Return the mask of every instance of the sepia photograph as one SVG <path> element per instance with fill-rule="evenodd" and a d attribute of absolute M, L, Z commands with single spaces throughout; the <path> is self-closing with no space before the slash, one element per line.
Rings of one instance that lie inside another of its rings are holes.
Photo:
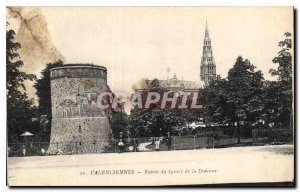
<path fill-rule="evenodd" d="M 288 6 L 234 7 L 175 6 L 161 7 L 133 7 L 127 6 L 95 7 L 6 6 L 6 161 L 7 185 L 11 187 L 24 186 L 219 186 L 295 186 L 295 158 L 294 73 L 295 51 L 294 7 Z"/>

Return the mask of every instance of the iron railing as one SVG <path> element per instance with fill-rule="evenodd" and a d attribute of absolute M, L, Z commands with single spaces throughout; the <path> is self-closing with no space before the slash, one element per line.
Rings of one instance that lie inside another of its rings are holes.
<path fill-rule="evenodd" d="M 280 144 L 293 142 L 293 135 L 291 130 L 252 130 L 252 138 L 241 138 L 240 143 L 238 143 L 238 138 L 235 136 L 218 135 L 214 133 L 199 134 L 193 135 L 171 136 L 169 140 L 165 137 L 152 137 L 130 138 L 123 138 L 122 140 L 124 144 L 122 147 L 118 146 L 119 139 L 111 139 L 107 141 L 95 140 L 91 141 L 61 142 L 37 142 L 15 143 L 8 143 L 7 151 L 8 156 L 23 156 L 46 155 L 74 154 L 95 153 L 107 153 L 130 152 L 142 152 L 155 151 L 155 141 L 159 139 L 159 151 L 176 150 L 190 150 L 214 148 L 231 147 L 244 145 L 273 144 L 279 142 Z"/>

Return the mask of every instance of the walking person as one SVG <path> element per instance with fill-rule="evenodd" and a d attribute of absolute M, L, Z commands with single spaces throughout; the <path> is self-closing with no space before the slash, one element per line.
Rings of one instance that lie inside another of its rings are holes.
<path fill-rule="evenodd" d="M 156 138 L 155 143 L 155 151 L 159 151 L 160 147 L 160 138 Z"/>
<path fill-rule="evenodd" d="M 136 138 L 135 137 L 133 145 L 134 149 L 134 152 L 137 152 L 138 150 L 138 142 Z"/>
<path fill-rule="evenodd" d="M 124 149 L 125 144 L 124 143 L 122 139 L 120 137 L 118 144 L 117 144 L 119 149 L 119 153 L 122 153 Z"/>
<path fill-rule="evenodd" d="M 24 145 L 22 145 L 22 155 L 25 156 L 26 156 L 26 146 Z"/>
<path fill-rule="evenodd" d="M 170 132 L 167 133 L 166 144 L 168 148 L 168 150 L 171 150 L 172 140 L 171 135 L 170 137 Z"/>

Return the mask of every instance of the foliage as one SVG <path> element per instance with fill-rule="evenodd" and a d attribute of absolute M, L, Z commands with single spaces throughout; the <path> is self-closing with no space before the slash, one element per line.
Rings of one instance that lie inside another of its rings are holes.
<path fill-rule="evenodd" d="M 124 133 L 123 134 L 123 137 L 126 138 L 130 135 L 128 135 L 127 124 L 127 115 L 125 113 L 117 111 L 113 111 L 111 112 L 110 121 L 110 126 L 112 130 L 113 139 L 114 138 L 116 139 L 120 137 L 120 132 Z"/>
<path fill-rule="evenodd" d="M 286 85 L 292 86 L 292 56 L 291 52 L 290 52 L 292 48 L 292 44 L 291 33 L 287 32 L 283 35 L 285 35 L 285 39 L 284 40 L 279 42 L 279 44 L 278 44 L 281 49 L 278 53 L 278 55 L 273 59 L 273 63 L 278 65 L 277 69 L 270 69 L 270 71 L 271 75 L 276 76 L 278 76 L 278 80 L 284 82 L 288 84 Z"/>
<path fill-rule="evenodd" d="M 28 102 L 27 104 L 31 105 L 33 101 L 27 99 L 27 96 L 24 91 L 25 91 L 25 87 L 24 82 L 27 80 L 33 81 L 36 77 L 32 74 L 28 74 L 20 70 L 20 69 L 24 64 L 22 60 L 21 60 L 17 51 L 17 50 L 21 48 L 21 46 L 18 42 L 14 42 L 15 31 L 11 30 L 7 30 L 9 31 L 6 31 L 6 67 L 7 79 L 6 83 L 7 97 L 7 103 L 9 107 L 16 107 L 17 104 L 18 106 L 18 101 L 24 101 Z"/>
<path fill-rule="evenodd" d="M 198 120 L 203 113 L 203 109 L 192 109 L 191 107 L 193 98 L 192 95 L 187 96 L 186 102 L 187 108 L 179 108 L 184 100 L 183 95 L 175 92 L 166 92 L 162 89 L 150 89 L 145 91 L 141 92 L 142 108 L 138 108 L 137 106 L 131 110 L 131 114 L 128 119 L 129 129 L 133 137 L 138 137 L 161 136 L 166 136 L 168 132 L 175 134 L 177 130 L 180 130 L 185 127 L 187 123 Z M 165 108 L 161 108 L 163 95 L 164 93 L 168 93 L 168 98 L 172 97 L 177 93 L 177 99 L 176 104 L 174 108 L 171 107 L 171 103 L 167 101 Z M 149 92 L 155 92 L 159 94 L 160 98 L 158 102 L 150 104 L 149 108 L 146 108 L 145 106 L 147 98 Z M 203 102 L 202 92 L 201 90 L 197 93 L 199 94 L 197 102 L 198 105 Z"/>
<path fill-rule="evenodd" d="M 254 71 L 255 66 L 250 63 L 247 59 L 243 61 L 243 57 L 238 57 L 236 62 L 232 69 L 231 68 L 228 74 L 228 88 L 229 98 L 228 103 L 233 106 L 234 110 L 232 114 L 231 119 L 235 121 L 243 121 L 251 123 L 257 123 L 262 113 L 263 109 L 263 100 L 262 96 L 263 90 L 263 75 L 261 71 Z"/>
<path fill-rule="evenodd" d="M 291 34 L 286 31 L 284 40 L 279 42 L 279 46 L 281 49 L 278 54 L 273 60 L 274 64 L 278 65 L 277 69 L 271 69 L 270 72 L 273 76 L 278 76 L 278 81 L 269 82 L 266 87 L 266 102 L 267 106 L 266 111 L 266 116 L 273 118 L 269 122 L 274 124 L 278 126 L 288 127 L 292 127 L 292 117 L 293 111 L 292 107 L 293 103 L 293 94 L 292 83 L 293 79 L 292 70 L 292 56 L 291 52 L 292 46 Z"/>
<path fill-rule="evenodd" d="M 157 89 L 161 88 L 158 78 L 157 80 L 156 78 L 150 82 L 149 88 L 153 89 Z"/>
<path fill-rule="evenodd" d="M 234 66 L 229 70 L 228 77 L 225 79 L 218 78 L 210 83 L 211 84 L 204 89 L 205 107 L 205 115 L 207 123 L 222 125 L 236 127 L 238 128 L 238 139 L 241 136 L 240 127 L 243 126 L 245 131 L 249 133 L 253 127 L 258 128 L 262 126 L 265 127 L 290 127 L 292 120 L 292 101 L 293 97 L 292 92 L 292 56 L 290 52 L 292 47 L 291 34 L 289 33 L 285 33 L 285 40 L 279 42 L 279 46 L 281 49 L 278 54 L 273 60 L 273 63 L 278 65 L 278 69 L 271 69 L 270 72 L 273 76 L 278 76 L 278 81 L 264 81 L 262 71 L 255 71 L 255 66 L 250 63 L 247 59 L 244 61 L 242 57 L 238 57 Z"/>
<path fill-rule="evenodd" d="M 162 136 L 166 136 L 167 132 L 174 133 L 175 131 L 174 129 L 181 126 L 183 127 L 185 124 L 185 120 L 180 112 L 176 112 L 168 109 L 163 110 L 159 109 L 155 109 L 151 110 L 148 110 L 135 112 L 131 114 L 129 118 L 129 122 L 131 130 L 132 137 L 143 137 L 156 136 L 154 137 Z"/>
<path fill-rule="evenodd" d="M 217 78 L 217 79 L 211 82 L 209 86 L 205 87 L 204 93 L 205 103 L 205 119 L 206 123 L 210 124 L 211 123 L 225 124 L 229 122 L 230 122 L 230 115 L 232 114 L 233 106 L 229 105 L 231 104 L 227 102 L 229 100 L 228 95 L 226 91 L 228 86 L 228 83 L 226 79 Z"/>
<path fill-rule="evenodd" d="M 291 118 L 293 117 L 291 115 L 292 111 L 292 95 L 287 93 L 287 92 L 291 91 L 284 86 L 283 86 L 281 82 L 278 82 L 275 81 L 271 82 L 267 82 L 265 88 L 265 107 L 264 112 L 265 112 L 264 116 L 266 117 L 265 120 L 266 124 L 269 124 L 276 127 L 290 127 L 291 122 L 292 122 Z"/>
<path fill-rule="evenodd" d="M 36 112 L 33 106 L 33 99 L 28 99 L 25 88 L 25 84 L 24 84 L 26 80 L 33 81 L 36 77 L 32 74 L 28 74 L 20 70 L 24 64 L 22 60 L 21 60 L 17 51 L 22 47 L 18 42 L 14 42 L 15 32 L 12 30 L 6 30 L 6 72 L 7 76 L 6 83 L 7 112 L 7 119 L 8 137 L 9 141 L 13 141 L 18 139 L 18 137 L 22 132 L 26 131 L 32 127 L 32 123 L 31 119 L 34 117 Z"/>
<path fill-rule="evenodd" d="M 39 79 L 37 79 L 34 85 L 34 86 L 36 90 L 36 94 L 38 98 L 39 105 L 38 106 L 39 113 L 42 118 L 45 119 L 44 122 L 47 122 L 42 125 L 43 127 L 43 134 L 40 136 L 43 137 L 43 140 L 49 140 L 50 137 L 51 121 L 52 116 L 51 111 L 51 96 L 50 75 L 50 70 L 53 68 L 63 66 L 63 62 L 62 61 L 58 61 L 56 62 L 47 64 L 45 68 L 41 71 L 41 75 Z"/>
<path fill-rule="evenodd" d="M 218 78 L 210 83 L 210 84 L 205 90 L 205 110 L 207 123 L 214 123 L 232 126 L 237 126 L 238 130 L 238 137 L 240 141 L 240 124 L 246 125 L 250 128 L 258 123 L 262 114 L 264 104 L 262 95 L 263 91 L 263 76 L 261 71 L 255 71 L 255 66 L 250 63 L 248 59 L 244 60 L 242 57 L 238 57 L 234 66 L 229 71 L 227 79 Z"/>

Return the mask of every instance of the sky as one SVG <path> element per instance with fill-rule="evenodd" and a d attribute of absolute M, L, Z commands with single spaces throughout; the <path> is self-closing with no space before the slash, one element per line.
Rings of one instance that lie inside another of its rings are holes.
<path fill-rule="evenodd" d="M 217 72 L 222 77 L 226 77 L 229 69 L 233 66 L 237 57 L 241 56 L 248 60 L 263 72 L 265 79 L 274 80 L 268 72 L 277 66 L 271 62 L 279 51 L 278 42 L 284 38 L 284 33 L 288 31 L 293 34 L 293 7 L 287 7 L 39 7 L 32 8 L 28 7 L 21 11 L 23 18 L 34 18 L 37 9 L 43 20 L 42 25 L 37 22 L 29 27 L 40 30 L 48 35 L 41 38 L 51 51 L 57 52 L 55 59 L 62 57 L 65 63 L 91 63 L 104 66 L 108 69 L 108 84 L 113 91 L 120 91 L 132 93 L 134 88 L 140 88 L 144 79 L 166 79 L 175 73 L 180 79 L 196 81 L 200 81 L 200 67 L 205 26 L 207 20 Z M 24 61 L 26 70 L 38 75 L 46 63 L 33 56 L 32 60 Z M 10 17 L 13 29 L 20 30 L 20 17 Z M 26 40 L 29 45 L 34 45 Z M 170 67 L 170 72 L 166 71 Z"/>

